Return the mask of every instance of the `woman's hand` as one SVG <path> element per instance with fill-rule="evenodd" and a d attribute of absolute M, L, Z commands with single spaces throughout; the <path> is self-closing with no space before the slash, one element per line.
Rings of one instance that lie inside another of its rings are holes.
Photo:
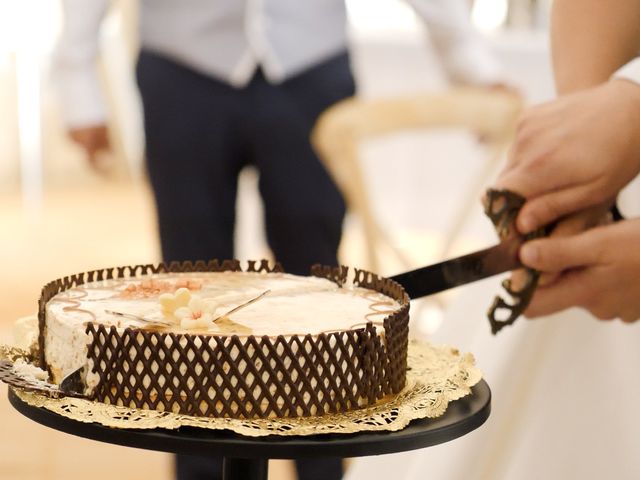
<path fill-rule="evenodd" d="M 520 258 L 525 265 L 548 274 L 563 272 L 554 282 L 538 288 L 525 314 L 529 317 L 536 317 L 560 311 L 572 306 L 579 306 L 586 309 L 599 319 L 612 319 L 617 317 L 626 322 L 632 322 L 640 319 L 640 218 L 598 227 L 573 236 L 533 240 L 523 245 L 520 251 Z"/>
<path fill-rule="evenodd" d="M 601 86 L 565 96 L 552 102 L 531 108 L 523 115 L 506 167 L 497 180 L 496 187 L 512 190 L 526 197 L 528 201 L 523 207 L 517 219 L 517 228 L 523 234 L 577 212 L 596 206 L 610 204 L 621 189 L 640 172 L 640 86 L 623 80 L 613 80 Z"/>

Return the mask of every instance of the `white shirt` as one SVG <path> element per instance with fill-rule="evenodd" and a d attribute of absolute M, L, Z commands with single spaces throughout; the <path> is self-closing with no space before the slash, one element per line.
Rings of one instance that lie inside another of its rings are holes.
<path fill-rule="evenodd" d="M 269 82 L 278 83 L 346 49 L 347 44 L 345 0 L 140 0 L 140 41 L 142 48 L 159 53 L 198 71 L 237 87 L 246 86 L 259 64 Z M 64 24 L 54 59 L 52 74 L 59 92 L 65 123 L 72 128 L 105 123 L 106 111 L 96 67 L 98 53 L 98 33 L 110 0 L 62 0 Z M 451 80 L 457 83 L 484 85 L 498 82 L 501 77 L 500 67 L 481 37 L 472 27 L 464 0 L 407 0 L 427 25 L 430 36 L 440 59 Z"/>
<path fill-rule="evenodd" d="M 615 72 L 612 76 L 612 78 L 617 79 L 624 79 L 640 85 L 640 57 L 636 57 L 624 65 Z"/>

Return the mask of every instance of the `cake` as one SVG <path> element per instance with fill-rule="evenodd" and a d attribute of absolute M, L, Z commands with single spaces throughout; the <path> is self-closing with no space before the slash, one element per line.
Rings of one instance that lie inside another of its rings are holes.
<path fill-rule="evenodd" d="M 60 383 L 67 375 L 79 375 L 83 395 L 98 402 L 199 416 L 241 418 L 298 417 L 347 411 L 375 404 L 400 392 L 405 385 L 409 299 L 399 284 L 356 268 L 350 272 L 348 268 L 313 267 L 309 277 L 285 274 L 279 265 L 250 261 L 244 271 L 237 260 L 119 267 L 82 273 L 51 282 L 44 287 L 39 304 L 38 358 L 42 367 L 47 369 L 54 383 Z"/>

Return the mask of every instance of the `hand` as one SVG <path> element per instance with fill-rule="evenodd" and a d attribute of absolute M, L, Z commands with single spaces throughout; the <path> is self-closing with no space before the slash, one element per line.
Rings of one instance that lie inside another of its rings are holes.
<path fill-rule="evenodd" d="M 91 167 L 99 172 L 104 173 L 112 167 L 111 162 L 105 161 L 105 157 L 100 153 L 109 152 L 111 149 L 108 133 L 106 125 L 95 126 L 71 129 L 68 133 L 71 139 L 77 144 L 84 149 L 88 157 L 89 163 Z"/>
<path fill-rule="evenodd" d="M 517 227 L 520 232 L 527 233 L 571 213 L 611 201 L 623 187 L 640 172 L 640 86 L 623 80 L 615 80 L 598 87 L 562 97 L 555 101 L 529 109 L 522 118 L 506 167 L 497 180 L 496 187 L 514 191 L 528 198 L 517 219 Z"/>
<path fill-rule="evenodd" d="M 520 254 L 521 261 L 526 265 L 546 273 L 566 272 L 554 282 L 538 288 L 525 314 L 529 317 L 535 317 L 560 311 L 572 306 L 580 306 L 586 309 L 599 319 L 610 319 L 618 317 L 627 322 L 637 321 L 640 317 L 640 249 L 636 248 L 640 243 L 640 218 L 598 227 L 570 237 L 537 239 L 528 242 L 521 247 Z"/>
<path fill-rule="evenodd" d="M 568 216 L 559 221 L 548 237 L 553 238 L 568 237 L 575 235 L 592 228 L 610 223 L 612 220 L 610 210 L 613 202 L 605 202 L 605 203 L 597 205 Z M 542 273 L 539 280 L 539 285 L 543 286 L 554 282 L 562 275 L 562 271 L 552 273 Z"/>

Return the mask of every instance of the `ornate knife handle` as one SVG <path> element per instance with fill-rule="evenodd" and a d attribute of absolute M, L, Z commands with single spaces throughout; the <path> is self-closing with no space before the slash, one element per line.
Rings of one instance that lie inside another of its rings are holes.
<path fill-rule="evenodd" d="M 533 269 L 524 267 L 524 273 L 525 277 L 523 285 L 516 289 L 512 284 L 511 279 L 507 279 L 502 282 L 502 286 L 512 298 L 511 304 L 499 296 L 495 298 L 487 313 L 493 334 L 497 334 L 504 327 L 513 324 L 516 320 L 528 306 L 538 284 L 540 273 Z M 486 193 L 485 204 L 485 212 L 495 227 L 501 239 L 518 234 L 515 227 L 515 221 L 518 213 L 525 202 L 525 198 L 520 195 L 510 191 L 489 189 Z M 551 231 L 552 226 L 541 228 L 524 236 L 523 241 L 545 236 Z"/>

